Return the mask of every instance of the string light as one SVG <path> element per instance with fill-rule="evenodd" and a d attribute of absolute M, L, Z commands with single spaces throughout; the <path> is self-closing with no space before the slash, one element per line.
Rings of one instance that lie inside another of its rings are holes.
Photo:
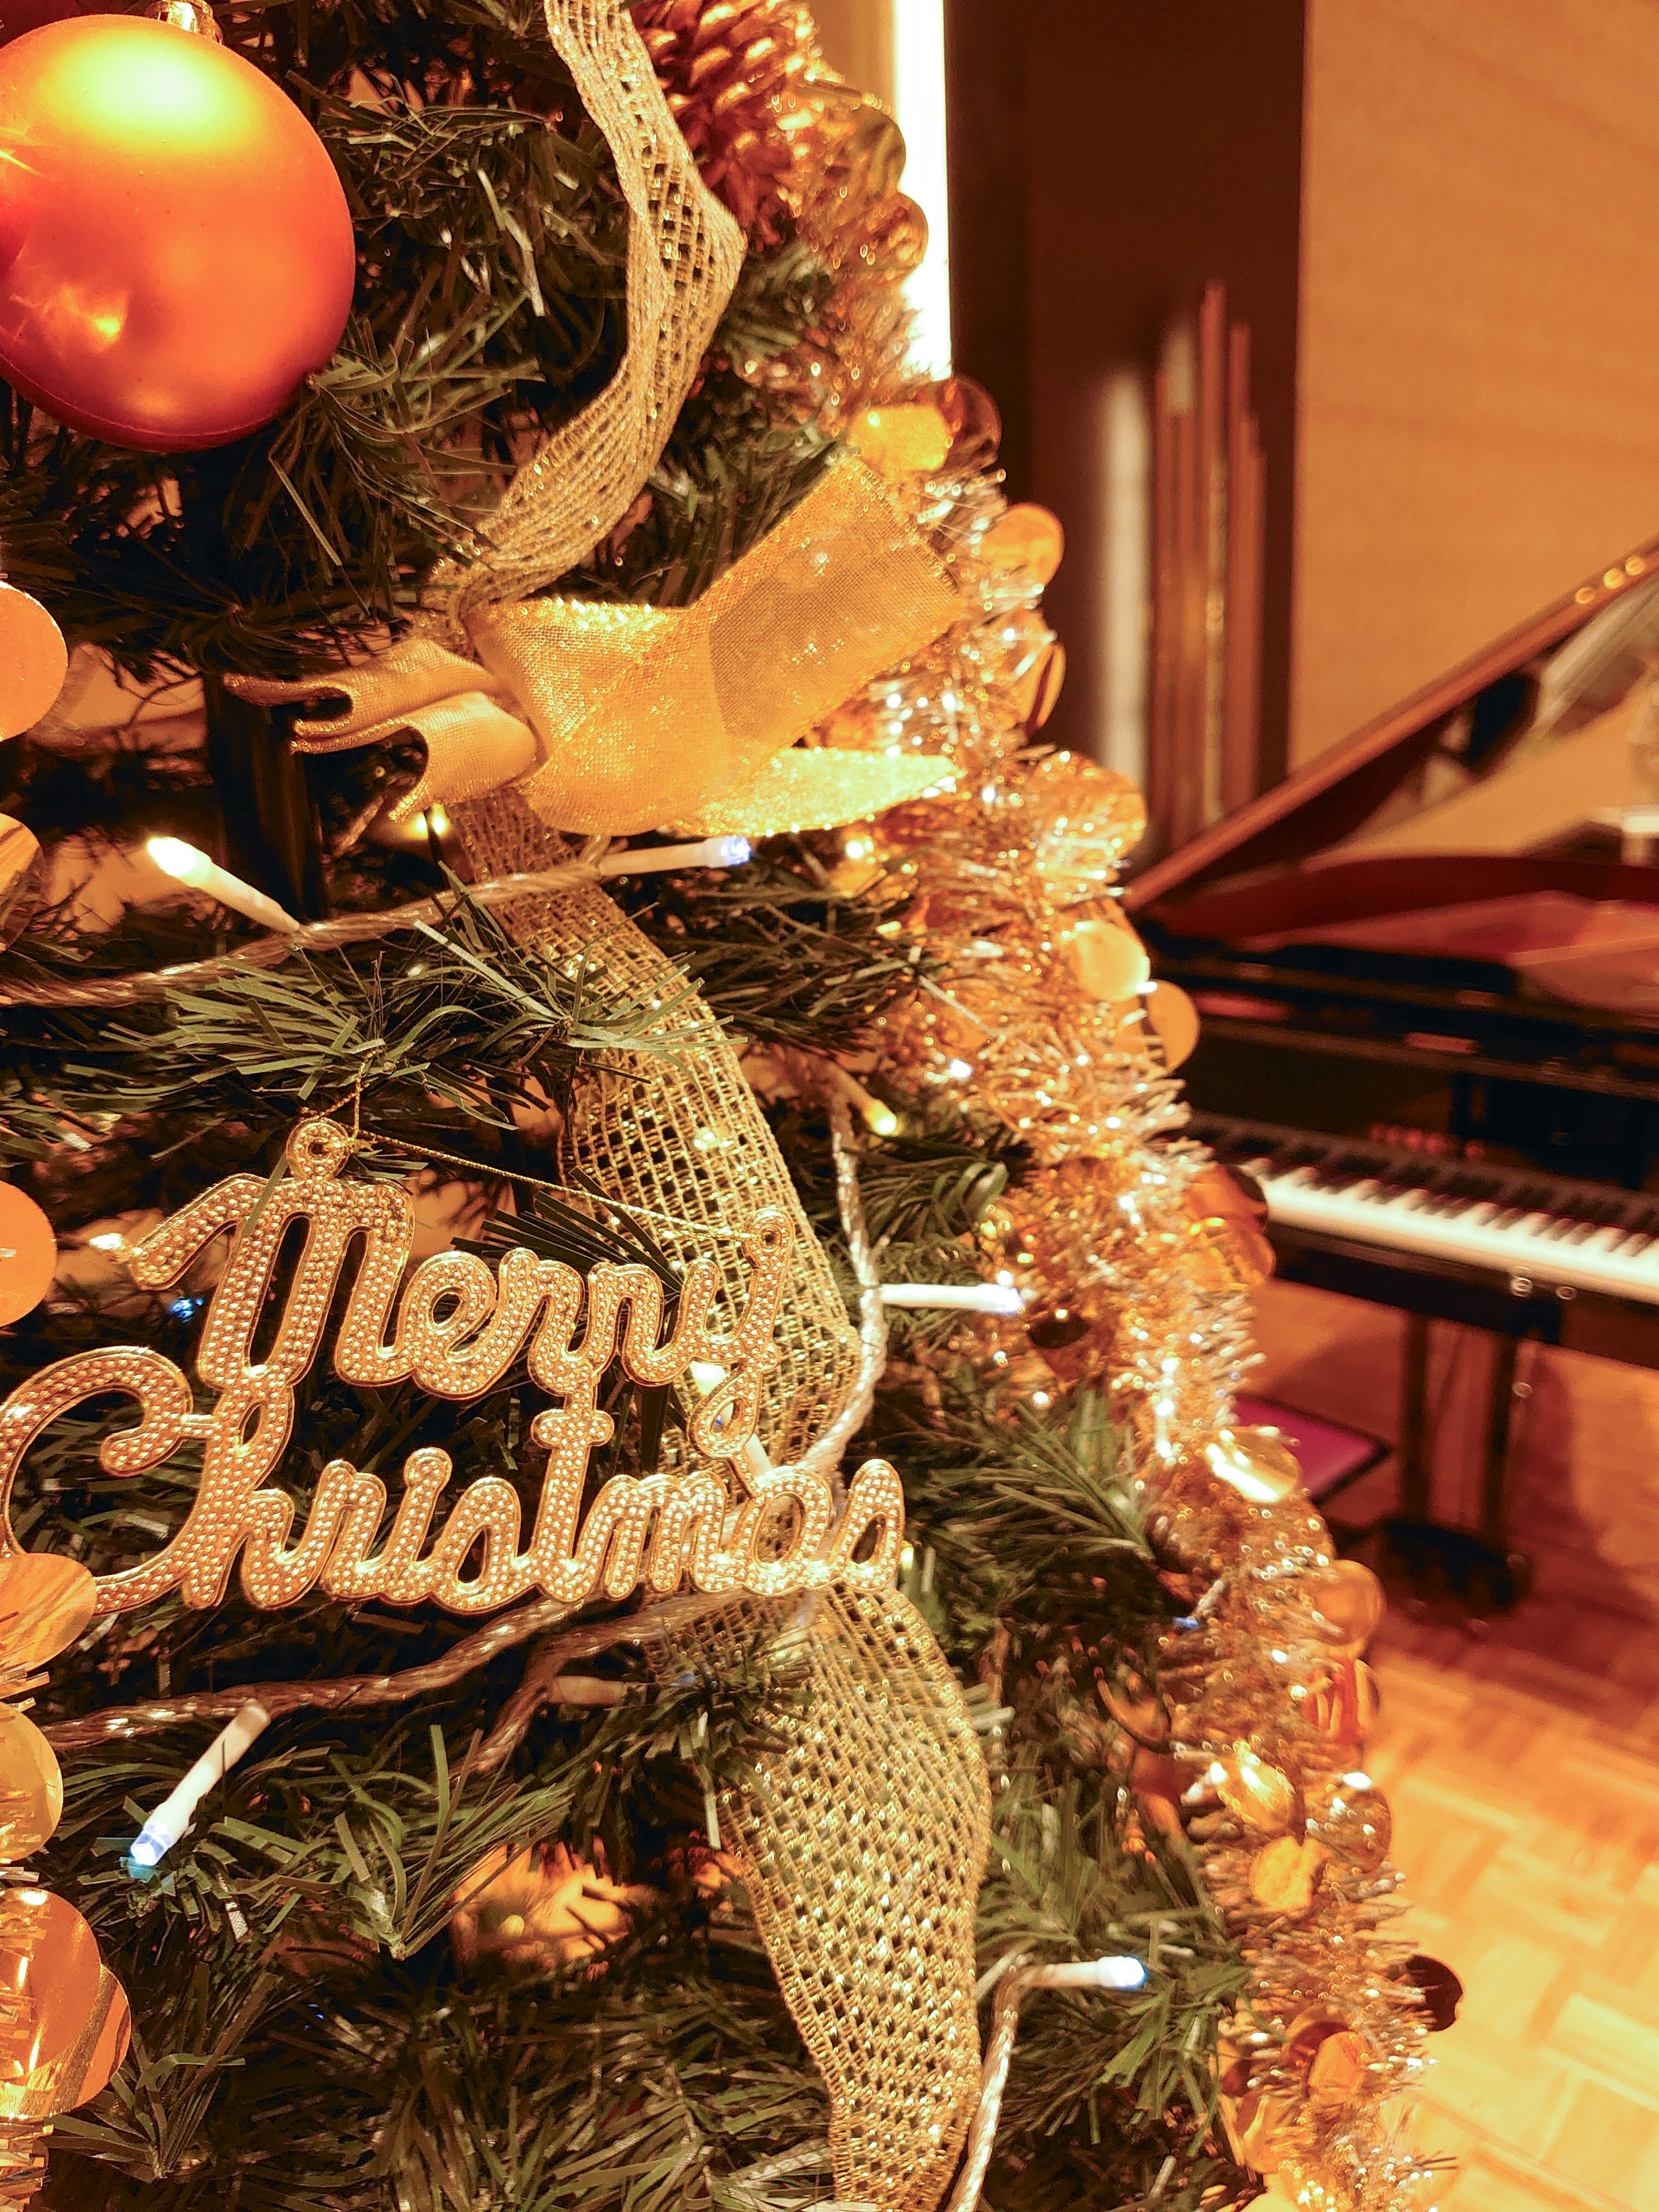
<path fill-rule="evenodd" d="M 880 1286 L 883 1304 L 904 1309 L 966 1311 L 1006 1317 L 1018 1316 L 1024 1310 L 1025 1297 L 1016 1286 L 996 1282 L 963 1285 L 886 1282 Z"/>
<path fill-rule="evenodd" d="M 249 1701 L 234 1717 L 163 1802 L 148 1816 L 128 1855 L 131 1868 L 144 1875 L 154 1869 L 190 1828 L 195 1810 L 204 1796 L 218 1784 L 270 1723 L 270 1715 L 256 1701 Z"/>
<path fill-rule="evenodd" d="M 751 841 L 741 836 L 726 834 L 698 842 L 620 851 L 604 854 L 597 863 L 597 872 L 604 878 L 698 868 L 724 869 L 744 866 L 752 858 Z"/>
<path fill-rule="evenodd" d="M 221 866 L 189 843 L 170 836 L 155 836 L 147 841 L 146 850 L 150 860 L 167 874 L 272 931 L 294 934 L 304 926 L 273 900 Z"/>

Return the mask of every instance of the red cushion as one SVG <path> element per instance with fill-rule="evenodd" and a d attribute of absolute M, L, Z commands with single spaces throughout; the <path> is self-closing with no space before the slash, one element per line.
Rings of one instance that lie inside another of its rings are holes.
<path fill-rule="evenodd" d="M 1239 1425 L 1279 1428 L 1302 1465 L 1304 1486 L 1310 1498 L 1317 1502 L 1379 1461 L 1386 1449 L 1374 1437 L 1272 1401 L 1242 1395 L 1235 1401 Z"/>

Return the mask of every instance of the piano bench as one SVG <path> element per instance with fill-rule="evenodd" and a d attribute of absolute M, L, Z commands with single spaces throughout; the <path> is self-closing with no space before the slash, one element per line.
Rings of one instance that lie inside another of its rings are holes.
<path fill-rule="evenodd" d="M 1302 1466 L 1304 1485 L 1310 1498 L 1320 1506 L 1382 1462 L 1393 1448 L 1387 1442 L 1370 1434 L 1270 1400 L 1240 1395 L 1234 1402 L 1240 1424 L 1279 1429 Z"/>

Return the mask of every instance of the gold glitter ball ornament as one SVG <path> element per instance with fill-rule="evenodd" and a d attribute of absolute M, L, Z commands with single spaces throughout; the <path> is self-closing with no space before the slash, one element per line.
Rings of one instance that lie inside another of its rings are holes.
<path fill-rule="evenodd" d="M 55 1235 L 45 1212 L 27 1194 L 12 1184 L 0 1184 L 0 1325 L 8 1325 L 34 1310 L 49 1288 L 56 1268 L 58 1254 Z"/>
<path fill-rule="evenodd" d="M 1150 976 L 1150 962 L 1144 945 L 1132 928 L 1120 921 L 1090 915 L 1061 933 L 1058 940 L 1060 955 L 1080 990 L 1093 1000 L 1115 1003 L 1134 997 L 1146 985 Z"/>
<path fill-rule="evenodd" d="M 1274 1504 L 1296 1494 L 1301 1487 L 1301 1466 L 1277 1429 L 1258 1427 L 1222 1428 L 1205 1450 L 1212 1472 L 1254 1504 Z"/>
<path fill-rule="evenodd" d="M 457 1958 L 465 1966 L 550 1973 L 583 1961 L 592 1962 L 632 1929 L 634 1911 L 656 1895 L 648 1886 L 619 1886 L 610 1881 L 596 1845 L 594 1863 L 561 1844 L 533 1844 L 514 1850 L 502 1844 L 486 1855 L 458 1887 L 452 1903 L 451 1935 Z"/>
<path fill-rule="evenodd" d="M 1334 1856 L 1344 1860 L 1366 1875 L 1378 1872 L 1386 1861 L 1392 1840 L 1392 1816 L 1385 1796 L 1364 1772 L 1354 1771 L 1341 1778 L 1313 1800 L 1308 1812 L 1308 1832 Z"/>
<path fill-rule="evenodd" d="M 1019 787 L 1021 835 L 1032 847 L 1037 873 L 1055 899 L 1063 902 L 1097 893 L 1146 832 L 1145 801 L 1127 779 L 1079 756 L 1062 750 L 1038 763 Z"/>
<path fill-rule="evenodd" d="M 40 1730 L 15 1706 L 0 1704 L 0 1862 L 15 1863 L 36 1852 L 57 1829 L 63 1809 L 63 1783 L 58 1759 Z"/>
<path fill-rule="evenodd" d="M 1312 1630 L 1334 1656 L 1358 1659 L 1381 1626 L 1386 1613 L 1386 1598 L 1381 1582 L 1372 1571 L 1358 1560 L 1341 1559 L 1305 1577 L 1302 1585 L 1312 1603 Z"/>
<path fill-rule="evenodd" d="M 1237 1743 L 1230 1754 L 1212 1763 L 1207 1776 L 1224 1805 L 1251 1828 L 1262 1834 L 1275 1835 L 1301 1826 L 1301 1798 L 1296 1784 L 1283 1772 L 1260 1759 L 1248 1744 Z"/>
<path fill-rule="evenodd" d="M 76 1642 L 92 1621 L 96 1607 L 96 1582 L 91 1571 L 81 1562 L 51 1553 L 19 1553 L 0 1561 L 0 1667 L 27 1673 L 43 1665 Z"/>

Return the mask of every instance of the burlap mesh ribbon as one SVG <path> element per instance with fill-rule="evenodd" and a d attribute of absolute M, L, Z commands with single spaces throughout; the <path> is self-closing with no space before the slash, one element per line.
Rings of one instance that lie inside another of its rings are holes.
<path fill-rule="evenodd" d="M 550 42 L 570 70 L 583 106 L 609 144 L 629 212 L 625 357 L 605 391 L 546 442 L 518 472 L 486 531 L 490 556 L 478 567 L 447 566 L 428 588 L 434 634 L 460 642 L 467 613 L 495 600 L 527 597 L 578 564 L 617 523 L 659 459 L 736 281 L 745 248 L 740 227 L 705 186 L 656 79 L 646 48 L 622 0 L 545 0 Z"/>
<path fill-rule="evenodd" d="M 832 2098 L 831 2143 L 838 2197 L 902 2212 L 932 2212 L 948 2183 L 980 2093 L 973 1923 L 990 1821 L 986 1771 L 958 1685 L 925 1622 L 896 1593 L 876 1598 L 839 1590 L 816 1601 L 797 1623 L 805 1694 L 776 1728 L 779 1747 L 757 1759 L 749 1790 L 731 1793 L 720 1806 L 780 1985 Z M 783 1206 L 799 1226 L 778 1338 L 781 1362 L 765 1386 L 759 1432 L 775 1462 L 793 1461 L 824 1434 L 848 1400 L 858 1372 L 858 1344 L 822 1249 L 802 1215 L 787 1171 L 724 1031 L 699 1000 L 687 998 L 672 965 L 597 889 L 513 902 L 503 912 L 524 941 L 593 957 L 597 988 L 665 1001 L 679 1051 L 616 1061 L 580 1086 L 563 1139 L 566 1160 L 618 1200 L 642 1210 L 650 1230 L 676 1260 L 713 1250 L 736 1300 L 746 1273 L 733 1227 L 763 1205 Z M 493 875 L 546 868 L 564 849 L 513 793 L 464 805 L 456 818 L 476 864 Z M 678 1662 L 718 1675 L 760 1634 L 787 1632 L 795 1606 L 744 1601 L 675 1637 Z"/>
<path fill-rule="evenodd" d="M 516 901 L 502 911 L 513 933 L 526 942 L 593 956 L 590 989 L 636 1003 L 665 1002 L 665 1028 L 681 1046 L 671 1054 L 608 1055 L 605 1069 L 580 1085 L 562 1145 L 565 1164 L 643 1214 L 645 1225 L 672 1260 L 716 1256 L 735 1310 L 743 1302 L 749 1267 L 736 1229 L 764 1206 L 784 1208 L 797 1228 L 777 1338 L 781 1359 L 764 1388 L 760 1437 L 775 1462 L 787 1463 L 828 1428 L 848 1400 L 858 1367 L 858 1344 L 822 1248 L 802 1212 L 784 1163 L 723 1029 L 665 958 L 599 889 L 586 889 Z M 460 808 L 456 821 L 476 865 L 491 875 L 544 870 L 566 856 L 566 848 L 509 793 Z"/>
<path fill-rule="evenodd" d="M 981 2094 L 980 2054 L 974 1984 L 974 1920 L 989 1835 L 990 1801 L 985 1767 L 960 1688 L 921 1616 L 896 1592 L 880 1597 L 838 1590 L 812 1601 L 793 1620 L 788 1608 L 750 1601 L 678 1636 L 663 1656 L 719 1674 L 764 1639 L 777 1640 L 804 1672 L 806 1697 L 772 1722 L 780 1747 L 755 1759 L 747 1789 L 723 1793 L 719 1805 L 724 1838 L 734 1846 L 781 1989 L 831 2096 L 830 2145 L 837 2199 L 894 2212 L 931 2212 L 949 2184 Z"/>

